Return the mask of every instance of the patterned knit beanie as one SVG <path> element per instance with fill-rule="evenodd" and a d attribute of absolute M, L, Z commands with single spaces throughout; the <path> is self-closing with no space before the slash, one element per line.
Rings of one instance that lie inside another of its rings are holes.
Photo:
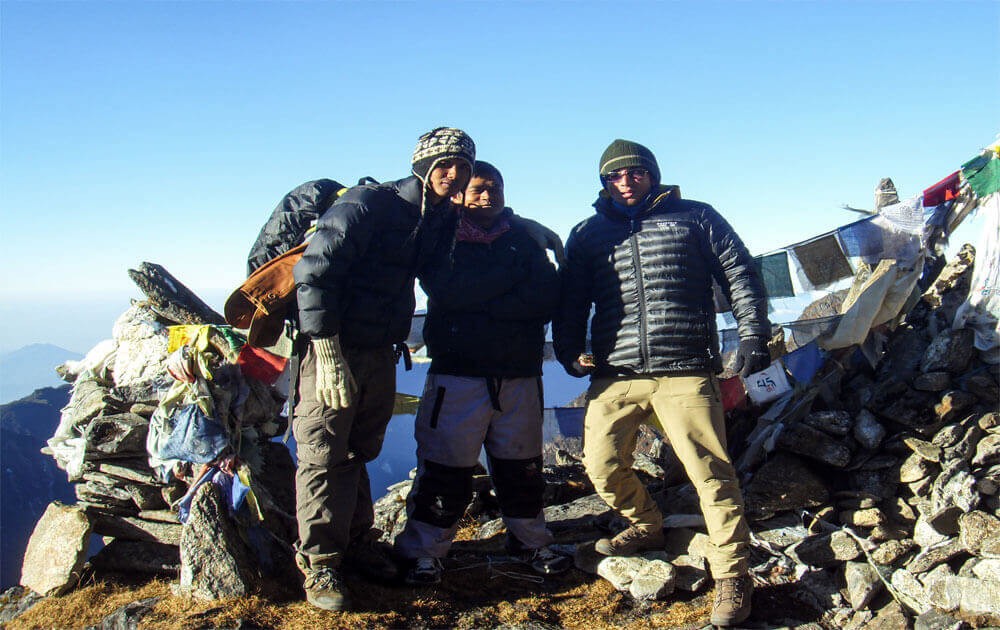
<path fill-rule="evenodd" d="M 623 168 L 638 167 L 646 168 L 650 173 L 654 188 L 660 184 L 660 171 L 655 157 L 649 149 L 639 143 L 621 139 L 615 139 L 606 149 L 600 158 L 599 171 L 603 186 L 604 182 L 603 178 L 605 174 L 617 171 Z"/>
<path fill-rule="evenodd" d="M 459 159 L 468 162 L 470 171 L 475 160 L 475 145 L 472 139 L 463 131 L 459 129 L 446 127 L 439 127 L 420 136 L 411 159 L 413 173 L 426 185 L 428 175 L 439 161 L 449 159 Z"/>

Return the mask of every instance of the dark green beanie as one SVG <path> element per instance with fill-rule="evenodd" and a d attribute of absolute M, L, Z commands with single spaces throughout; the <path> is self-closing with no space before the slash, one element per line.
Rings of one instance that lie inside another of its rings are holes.
<path fill-rule="evenodd" d="M 603 183 L 603 175 L 625 168 L 634 167 L 644 167 L 650 172 L 654 187 L 660 184 L 660 171 L 655 157 L 649 149 L 639 143 L 621 139 L 615 139 L 606 149 L 600 158 L 599 171 Z"/>

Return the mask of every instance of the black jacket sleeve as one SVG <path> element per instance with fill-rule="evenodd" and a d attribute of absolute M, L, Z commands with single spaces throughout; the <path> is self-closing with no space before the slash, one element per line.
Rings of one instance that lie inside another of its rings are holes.
<path fill-rule="evenodd" d="M 374 217 L 363 197 L 339 200 L 323 216 L 301 259 L 294 269 L 294 278 L 296 283 L 300 330 L 305 334 L 316 337 L 328 337 L 339 333 L 346 281 L 353 264 L 367 248 L 371 240 L 374 227 Z"/>
<path fill-rule="evenodd" d="M 581 237 L 581 228 L 579 224 L 571 233 L 566 244 L 566 260 L 559 270 L 561 285 L 559 305 L 553 323 L 553 345 L 557 360 L 569 371 L 573 363 L 585 349 L 588 320 L 593 299 L 584 244 Z"/>

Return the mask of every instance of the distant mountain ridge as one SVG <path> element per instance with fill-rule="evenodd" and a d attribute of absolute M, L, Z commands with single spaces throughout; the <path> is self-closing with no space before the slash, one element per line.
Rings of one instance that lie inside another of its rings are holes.
<path fill-rule="evenodd" d="M 55 371 L 55 367 L 68 360 L 78 360 L 84 355 L 47 343 L 36 343 L 0 355 L 0 402 L 5 403 L 27 396 L 37 389 L 45 387 L 57 387 L 63 383 Z"/>
<path fill-rule="evenodd" d="M 64 472 L 57 467 L 52 457 L 42 454 L 40 450 L 55 431 L 60 419 L 60 410 L 68 403 L 70 396 L 70 385 L 57 388 L 42 388 L 19 400 L 0 406 L 0 495 L 3 499 L 0 509 L 0 529 L 4 533 L 0 539 L 0 590 L 18 583 L 23 556 L 30 536 L 36 523 L 50 502 L 57 500 L 67 503 L 75 503 L 75 493 Z"/>

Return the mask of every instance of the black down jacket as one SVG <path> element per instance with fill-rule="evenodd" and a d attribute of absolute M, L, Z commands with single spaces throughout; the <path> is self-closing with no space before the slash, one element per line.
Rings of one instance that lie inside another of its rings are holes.
<path fill-rule="evenodd" d="M 681 199 L 678 187 L 662 186 L 650 205 L 631 218 L 615 207 L 604 191 L 595 203 L 596 213 L 573 228 L 566 246 L 567 261 L 560 272 L 563 280 L 561 306 L 552 326 L 555 355 L 567 370 L 585 348 L 588 318 L 592 304 L 591 344 L 596 364 L 595 377 L 721 371 L 713 296 L 713 278 L 731 301 L 741 337 L 770 335 L 765 294 L 749 253 L 729 224 L 707 203 Z"/>
<path fill-rule="evenodd" d="M 337 193 L 345 187 L 341 184 L 331 179 L 319 179 L 304 183 L 292 190 L 282 198 L 261 230 L 249 253 L 247 262 L 248 276 L 263 264 L 293 248 L 301 243 L 308 229 L 330 206 L 336 199 Z"/>
<path fill-rule="evenodd" d="M 297 293 L 300 331 L 312 337 L 328 337 L 339 334 L 344 346 L 371 348 L 402 342 L 408 335 L 415 304 L 413 288 L 416 270 L 432 252 L 441 231 L 445 216 L 454 214 L 448 201 L 427 209 L 425 217 L 421 218 L 421 182 L 414 176 L 393 182 L 354 187 L 342 195 L 319 220 L 316 231 L 294 271 Z"/>
<path fill-rule="evenodd" d="M 432 362 L 429 372 L 462 376 L 532 377 L 541 375 L 546 323 L 551 319 L 558 301 L 559 279 L 556 270 L 541 247 L 531 238 L 519 223 L 489 244 L 455 241 L 453 218 L 447 232 L 452 238 L 441 238 L 432 259 L 419 275 L 422 287 L 428 296 L 428 310 L 423 333 Z"/>

